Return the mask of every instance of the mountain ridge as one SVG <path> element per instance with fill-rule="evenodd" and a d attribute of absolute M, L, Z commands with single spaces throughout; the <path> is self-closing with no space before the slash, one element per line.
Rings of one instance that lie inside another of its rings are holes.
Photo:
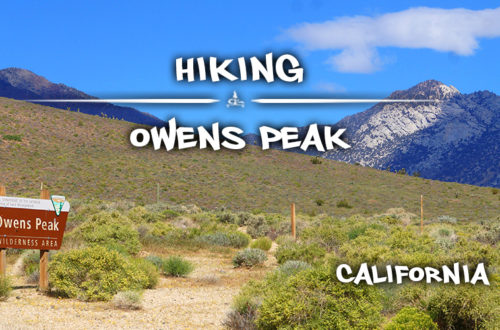
<path fill-rule="evenodd" d="M 79 90 L 61 83 L 52 83 L 44 77 L 25 69 L 12 67 L 0 70 L 0 96 L 21 100 L 40 99 L 98 99 Z M 163 126 L 165 122 L 152 115 L 130 107 L 123 107 L 108 103 L 55 103 L 45 102 L 40 104 L 61 109 L 69 109 L 93 115 L 105 116 L 124 120 L 135 123 L 156 126 Z"/>

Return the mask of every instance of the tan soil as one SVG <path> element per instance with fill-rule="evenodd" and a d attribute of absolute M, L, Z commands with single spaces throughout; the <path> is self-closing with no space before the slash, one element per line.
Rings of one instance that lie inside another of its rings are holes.
<path fill-rule="evenodd" d="M 61 299 L 47 296 L 37 292 L 35 288 L 15 289 L 7 301 L 0 302 L 0 329 L 92 329 L 96 328 L 103 329 L 123 328 L 132 329 L 221 329 L 225 316 L 230 310 L 232 300 L 244 283 L 253 278 L 260 278 L 274 266 L 269 262 L 264 266 L 251 269 L 233 269 L 230 256 L 199 252 L 184 256 L 195 264 L 195 271 L 187 278 L 163 278 L 155 290 L 146 290 L 143 297 L 143 309 L 135 311 L 116 310 L 109 302 L 87 303 L 72 299 Z M 19 277 L 15 279 L 15 285 L 25 285 L 24 279 Z M 20 266 L 9 267 L 10 274 Z"/>

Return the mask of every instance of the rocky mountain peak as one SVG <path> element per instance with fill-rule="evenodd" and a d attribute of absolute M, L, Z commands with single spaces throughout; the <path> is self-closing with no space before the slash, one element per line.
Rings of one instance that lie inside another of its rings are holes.
<path fill-rule="evenodd" d="M 17 88 L 23 89 L 31 91 L 35 93 L 39 93 L 45 89 L 50 88 L 53 84 L 45 78 L 25 69 L 15 68 L 8 68 L 6 69 L 0 70 L 0 80 L 4 81 Z"/>
<path fill-rule="evenodd" d="M 416 85 L 406 90 L 399 90 L 392 93 L 389 98 L 400 99 L 440 99 L 442 100 L 451 98 L 456 95 L 459 95 L 460 93 L 455 87 L 451 85 L 447 85 L 441 82 L 434 80 L 427 80 Z"/>

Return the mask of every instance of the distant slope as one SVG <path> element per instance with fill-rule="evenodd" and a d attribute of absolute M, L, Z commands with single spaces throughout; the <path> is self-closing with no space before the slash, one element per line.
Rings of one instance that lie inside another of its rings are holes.
<path fill-rule="evenodd" d="M 406 103 L 378 104 L 363 112 L 342 119 L 336 126 L 347 128 L 346 135 L 352 146 L 349 150 L 343 151 L 337 150 L 324 153 L 323 157 L 384 169 L 388 167 L 394 170 L 405 168 L 408 173 L 418 172 L 426 178 L 488 186 L 500 186 L 500 106 L 500 97 L 490 92 L 478 92 L 471 94 L 461 94 L 453 87 L 431 80 L 419 84 L 407 90 L 394 92 L 389 98 L 394 99 L 436 99 L 441 101 L 434 103 Z"/>
<path fill-rule="evenodd" d="M 43 77 L 39 76 L 28 70 L 16 68 L 8 68 L 0 71 L 0 96 L 21 100 L 34 99 L 95 99 L 95 98 L 80 91 L 62 84 L 54 84 Z M 131 122 L 149 125 L 164 125 L 163 121 L 151 115 L 129 107 L 122 107 L 107 103 L 44 103 L 44 105 L 62 109 L 70 109 L 74 111 L 78 110 L 84 113 L 120 119 Z"/>
<path fill-rule="evenodd" d="M 497 218 L 500 206 L 499 195 L 489 188 L 420 179 L 329 160 L 317 165 L 312 164 L 310 156 L 273 150 L 266 151 L 250 146 L 241 151 L 215 151 L 192 149 L 172 152 L 137 149 L 130 146 L 128 135 L 134 125 L 130 123 L 56 109 L 0 97 L 0 163 L 2 167 L 0 183 L 6 184 L 8 195 L 38 197 L 41 180 L 49 186 L 51 193 L 66 195 L 70 201 L 79 198 L 100 199 L 113 201 L 128 200 L 151 203 L 156 201 L 156 184 L 160 184 L 161 200 L 169 200 L 184 204 L 193 203 L 206 208 L 219 208 L 224 206 L 237 210 L 259 210 L 289 213 L 289 202 L 295 202 L 300 213 L 327 213 L 339 216 L 359 213 L 366 214 L 379 213 L 393 207 L 402 207 L 413 213 L 419 213 L 420 194 L 424 194 L 426 219 L 446 214 L 460 219 Z M 344 198 L 353 208 L 340 208 L 335 205 Z"/>

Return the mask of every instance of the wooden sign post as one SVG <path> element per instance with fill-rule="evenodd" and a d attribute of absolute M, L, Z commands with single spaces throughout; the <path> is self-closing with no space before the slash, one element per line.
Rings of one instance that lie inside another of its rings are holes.
<path fill-rule="evenodd" d="M 0 248 L 0 276 L 5 276 L 6 274 L 6 248 Z M 0 188 L 0 196 L 4 196 L 6 195 L 6 191 L 5 186 L 1 185 Z"/>
<path fill-rule="evenodd" d="M 291 206 L 291 230 L 292 236 L 295 241 L 296 238 L 296 227 L 295 210 L 295 203 L 292 203 Z"/>
<path fill-rule="evenodd" d="M 50 196 L 48 190 L 42 188 L 40 199 L 9 197 L 0 196 L 0 248 L 2 252 L 0 255 L 0 264 L 5 265 L 5 248 L 28 249 L 36 249 L 40 250 L 40 279 L 39 286 L 41 291 L 47 291 L 49 287 L 48 284 L 48 256 L 49 250 L 57 250 L 61 248 L 62 241 L 70 206 L 63 196 Z"/>
<path fill-rule="evenodd" d="M 39 290 L 43 292 L 44 292 L 48 291 L 49 287 L 48 280 L 48 262 L 49 250 L 40 250 L 40 254 L 39 275 Z M 43 189 L 43 183 L 40 195 L 40 199 L 46 200 L 50 200 L 50 195 L 48 190 L 47 189 Z"/>

